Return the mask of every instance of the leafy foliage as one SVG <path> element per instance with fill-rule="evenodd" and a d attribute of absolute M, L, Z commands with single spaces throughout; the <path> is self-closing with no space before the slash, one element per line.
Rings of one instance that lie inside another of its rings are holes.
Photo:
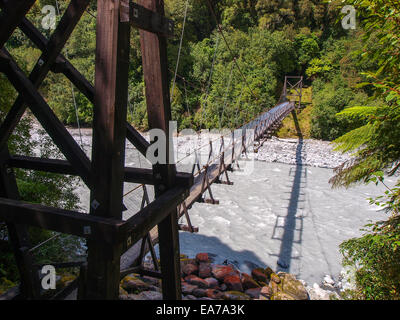
<path fill-rule="evenodd" d="M 377 103 L 374 107 L 363 105 L 357 105 L 339 113 L 338 117 L 344 119 L 357 119 L 361 121 L 362 125 L 335 140 L 338 150 L 353 152 L 354 158 L 335 170 L 335 175 L 331 180 L 333 186 L 348 186 L 360 182 L 372 182 L 384 184 L 384 169 L 392 176 L 399 170 L 400 166 L 400 89 L 399 66 L 400 60 L 398 42 L 399 38 L 400 10 L 398 1 L 375 1 L 353 0 L 349 2 L 356 5 L 363 20 L 365 30 L 363 50 L 357 52 L 361 57 L 360 62 L 367 61 L 372 68 L 364 70 L 364 77 L 368 80 L 359 85 L 368 88 Z M 341 249 L 344 259 L 344 264 L 357 266 L 356 280 L 358 289 L 352 293 L 353 297 L 364 299 L 399 299 L 400 269 L 400 229 L 399 208 L 400 194 L 398 182 L 395 188 L 388 189 L 383 196 L 370 200 L 372 204 L 382 207 L 390 216 L 386 221 L 382 221 L 368 225 L 365 234 L 360 238 L 348 240 L 341 244 Z M 372 37 L 379 46 L 368 45 Z"/>

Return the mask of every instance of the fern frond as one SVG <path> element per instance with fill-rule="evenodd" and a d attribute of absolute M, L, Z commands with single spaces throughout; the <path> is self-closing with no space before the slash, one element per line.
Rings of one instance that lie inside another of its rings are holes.
<path fill-rule="evenodd" d="M 374 131 L 374 126 L 370 124 L 367 124 L 363 126 L 353 130 L 335 140 L 333 143 L 336 144 L 335 151 L 339 151 L 344 152 L 353 151 L 359 148 L 370 140 Z"/>
<path fill-rule="evenodd" d="M 335 115 L 340 118 L 359 119 L 368 119 L 370 116 L 375 115 L 379 108 L 380 107 L 372 106 L 357 106 L 353 107 L 347 108 L 340 112 Z"/>

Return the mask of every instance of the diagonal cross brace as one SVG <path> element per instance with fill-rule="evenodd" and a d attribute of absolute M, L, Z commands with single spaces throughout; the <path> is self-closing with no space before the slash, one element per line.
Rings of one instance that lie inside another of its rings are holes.
<path fill-rule="evenodd" d="M 88 5 L 91 0 L 72 0 L 55 31 L 46 45 L 46 47 L 38 61 L 29 76 L 29 79 L 37 90 L 41 85 L 64 46 Z M 13 131 L 20 120 L 26 109 L 25 101 L 31 101 L 25 99 L 20 95 L 19 95 L 10 110 L 0 128 L 0 149 L 4 147 Z"/>
<path fill-rule="evenodd" d="M 79 90 L 90 102 L 94 103 L 94 87 L 61 53 L 51 67 L 51 71 L 55 73 L 63 73 Z M 24 18 L 19 27 L 30 40 L 42 51 L 46 50 L 48 41 L 37 29 L 30 21 Z M 150 144 L 135 128 L 127 122 L 127 138 L 142 155 L 146 155 L 147 150 Z M 0 147 L 1 145 L 1 138 L 0 140 Z"/>

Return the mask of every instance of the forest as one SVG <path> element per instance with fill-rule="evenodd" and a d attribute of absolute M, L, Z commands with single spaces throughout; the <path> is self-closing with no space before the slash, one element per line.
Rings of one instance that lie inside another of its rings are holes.
<path fill-rule="evenodd" d="M 178 122 L 178 128 L 209 129 L 221 127 L 233 129 L 251 120 L 258 114 L 273 107 L 281 97 L 285 75 L 304 75 L 306 97 L 305 108 L 299 118 L 305 125 L 305 137 L 334 142 L 339 151 L 354 153 L 354 158 L 337 169 L 331 183 L 333 187 L 348 187 L 360 183 L 383 183 L 386 175 L 395 175 L 400 167 L 400 72 L 400 3 L 396 0 L 347 0 L 357 11 L 357 27 L 353 30 L 345 30 L 341 23 L 343 2 L 338 0 L 329 1 L 309 0 L 165 0 L 166 15 L 175 21 L 174 37 L 168 39 L 168 52 L 172 109 L 172 119 Z M 377 199 L 370 199 L 371 204 L 380 205 L 387 213 L 387 219 L 367 226 L 364 237 L 348 240 L 341 245 L 344 264 L 360 266 L 357 272 L 357 290 L 348 293 L 348 299 L 400 299 L 400 223 L 399 215 L 400 183 Z M 76 179 L 53 174 L 19 170 L 16 174 L 22 198 L 26 201 L 51 205 L 67 209 L 78 208 L 78 197 L 73 193 Z M 40 88 L 40 92 L 62 122 L 69 126 L 91 127 L 93 105 L 62 75 L 51 73 Z M 96 1 L 92 1 L 72 35 L 63 53 L 80 72 L 93 83 L 94 79 L 96 32 Z M 136 128 L 144 132 L 148 129 L 139 35 L 138 30 L 132 29 L 129 74 L 128 121 Z M 44 134 L 41 145 L 31 144 L 30 137 L 33 120 L 28 114 L 13 135 L 9 146 L 12 153 L 31 155 L 37 149 L 42 156 L 57 156 L 57 151 Z M 17 29 L 5 46 L 28 75 L 39 57 L 40 50 Z M 43 27 L 43 6 L 50 5 L 56 7 L 58 21 L 70 1 L 64 0 L 37 0 L 27 18 L 47 37 L 53 31 Z M 0 293 L 13 285 L 19 280 L 8 244 L 0 241 L 0 248 L 11 254 L 0 256 Z M 51 248 L 40 254 L 41 262 L 73 254 L 80 241 L 72 237 L 61 237 Z M 17 94 L 4 75 L 0 73 L 0 120 L 12 105 Z M 52 233 L 32 229 L 32 238 L 37 243 L 49 237 Z M 5 228 L 0 227 L 0 238 L 7 239 Z M 62 249 L 60 243 L 67 244 Z"/>

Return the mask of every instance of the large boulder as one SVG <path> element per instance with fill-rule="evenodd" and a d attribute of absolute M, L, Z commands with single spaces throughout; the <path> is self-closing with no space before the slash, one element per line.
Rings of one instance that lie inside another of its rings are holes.
<path fill-rule="evenodd" d="M 307 300 L 309 299 L 307 291 L 302 282 L 298 280 L 292 275 L 287 275 L 283 278 L 283 282 L 282 291 L 287 294 L 288 294 L 294 298 L 296 300 Z"/>

